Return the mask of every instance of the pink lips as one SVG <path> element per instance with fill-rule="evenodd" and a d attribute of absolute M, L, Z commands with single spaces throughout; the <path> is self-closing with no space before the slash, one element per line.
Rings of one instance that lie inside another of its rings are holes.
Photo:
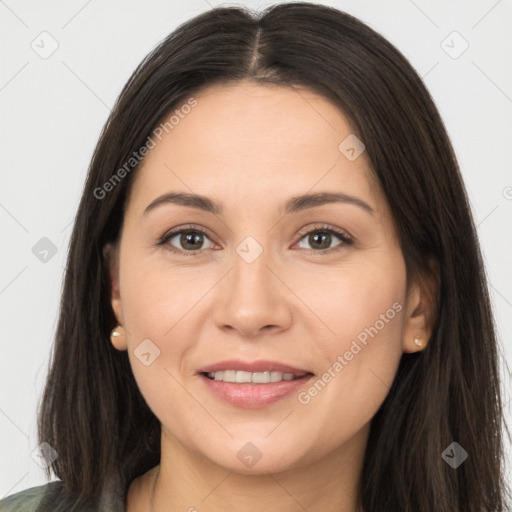
<path fill-rule="evenodd" d="M 252 362 L 246 362 L 239 360 L 228 360 L 206 366 L 197 371 L 200 373 L 205 373 L 226 370 L 238 370 L 251 372 L 278 371 L 285 373 L 292 373 L 295 375 L 301 375 L 308 372 L 308 370 L 300 369 L 274 361 L 266 360 L 260 360 Z"/>
<path fill-rule="evenodd" d="M 213 394 L 224 401 L 236 407 L 253 409 L 269 405 L 297 391 L 309 381 L 314 375 L 308 371 L 273 361 L 262 360 L 249 363 L 238 360 L 228 360 L 203 367 L 198 372 L 202 381 Z M 291 373 L 297 376 L 293 380 L 267 383 L 263 384 L 251 383 L 230 383 L 213 380 L 207 377 L 206 373 L 219 371 L 223 370 L 238 370 L 252 372 L 277 371 L 284 373 Z"/>

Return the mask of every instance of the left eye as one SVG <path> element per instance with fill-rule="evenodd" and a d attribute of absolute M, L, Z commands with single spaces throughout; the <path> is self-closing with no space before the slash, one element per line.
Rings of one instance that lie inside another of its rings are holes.
<path fill-rule="evenodd" d="M 332 247 L 329 243 L 333 241 L 333 236 L 342 242 L 338 246 L 350 245 L 352 241 L 348 236 L 344 234 L 328 228 L 322 229 L 316 229 L 305 234 L 300 240 L 306 239 L 308 243 L 315 245 L 316 243 L 322 247 L 315 247 L 319 250 L 314 252 L 323 252 L 332 249 Z"/>

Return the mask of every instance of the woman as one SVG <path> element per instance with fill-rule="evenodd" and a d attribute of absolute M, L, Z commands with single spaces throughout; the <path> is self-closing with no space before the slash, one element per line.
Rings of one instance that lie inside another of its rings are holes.
<path fill-rule="evenodd" d="M 348 512 L 504 511 L 507 491 L 502 477 L 502 410 L 495 334 L 481 255 L 464 186 L 446 130 L 428 92 L 407 60 L 384 38 L 353 17 L 329 7 L 305 3 L 275 5 L 258 16 L 239 8 L 214 8 L 179 27 L 144 60 L 125 86 L 106 124 L 93 157 L 71 239 L 55 349 L 39 414 L 39 434 L 49 466 L 60 480 L 10 496 L 0 503 L 0 510 L 192 511 L 197 510 L 332 510 Z"/>

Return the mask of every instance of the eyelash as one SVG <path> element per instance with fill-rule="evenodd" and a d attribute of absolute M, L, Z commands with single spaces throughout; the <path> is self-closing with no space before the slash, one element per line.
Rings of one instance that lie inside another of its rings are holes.
<path fill-rule="evenodd" d="M 333 234 L 343 242 L 337 246 L 324 249 L 317 250 L 311 249 L 306 249 L 310 254 L 321 255 L 336 252 L 347 246 L 351 246 L 355 241 L 346 233 L 340 230 L 324 225 L 318 225 L 306 232 L 299 233 L 299 242 L 306 236 L 317 232 L 322 233 Z M 193 225 L 188 225 L 188 226 L 168 232 L 161 237 L 157 243 L 157 246 L 162 246 L 175 236 L 184 233 L 198 233 L 207 237 L 210 238 L 204 231 Z M 203 249 L 199 249 L 190 251 L 185 251 L 168 244 L 171 252 L 179 254 L 197 256 Z"/>

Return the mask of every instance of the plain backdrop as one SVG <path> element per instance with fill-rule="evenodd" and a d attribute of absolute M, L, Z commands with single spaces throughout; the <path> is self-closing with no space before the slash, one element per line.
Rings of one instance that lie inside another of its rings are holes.
<path fill-rule="evenodd" d="M 0 288 L 1 336 L 0 375 L 0 498 L 45 482 L 44 473 L 37 461 L 36 409 L 42 390 L 57 320 L 62 277 L 72 225 L 90 158 L 102 127 L 119 92 L 139 62 L 161 40 L 182 22 L 217 5 L 238 5 L 207 0 L 182 1 L 156 0 L 141 2 L 115 0 L 29 1 L 0 0 L 0 112 L 1 176 L 0 201 L 1 242 Z M 351 0 L 326 3 L 356 16 L 382 34 L 406 56 L 424 80 L 441 113 L 455 149 L 467 187 L 485 258 L 500 341 L 501 360 L 512 366 L 512 170 L 512 40 L 512 2 L 508 0 L 455 1 L 397 0 Z M 510 379 L 503 377 L 507 417 L 510 425 L 511 409 Z M 254 9 L 277 2 L 249 2 L 242 3 Z"/>

